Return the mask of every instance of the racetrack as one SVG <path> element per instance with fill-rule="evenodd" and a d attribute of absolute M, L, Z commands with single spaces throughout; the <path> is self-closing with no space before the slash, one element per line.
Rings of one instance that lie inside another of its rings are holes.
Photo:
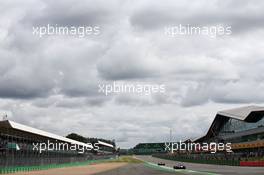
<path fill-rule="evenodd" d="M 188 163 L 182 163 L 186 166 L 187 170 L 191 170 L 199 172 L 206 172 L 214 174 L 233 175 L 263 175 L 264 173 L 264 167 L 243 167 L 235 166 L 215 165 L 204 164 Z M 155 158 L 151 156 L 135 156 L 141 160 L 154 163 L 163 162 L 167 165 L 165 166 L 174 167 L 172 166 L 183 162 L 180 162 Z"/>
<path fill-rule="evenodd" d="M 63 168 L 57 168 L 45 170 L 38 171 L 20 172 L 9 174 L 6 175 L 91 175 L 108 171 L 110 171 L 113 169 L 117 169 L 119 168 L 127 165 L 127 163 L 101 163 L 99 164 L 92 164 L 84 166 L 69 167 Z"/>
<path fill-rule="evenodd" d="M 137 163 L 139 164 L 131 163 L 101 163 L 99 164 L 75 167 L 60 168 L 45 170 L 39 171 L 21 172 L 10 174 L 5 174 L 8 175 L 173 175 L 171 174 L 178 175 L 183 175 L 179 173 L 172 173 L 145 166 L 144 163 Z"/>
<path fill-rule="evenodd" d="M 147 164 L 143 162 L 133 158 L 130 156 L 126 156 L 118 159 L 107 162 L 95 163 L 87 165 L 73 167 L 57 168 L 47 170 L 35 171 L 25 172 L 21 172 L 10 174 L 7 175 L 172 175 L 170 174 L 182 175 L 181 173 L 173 172 L 173 173 L 165 169 L 163 169 L 156 165 L 152 166 L 150 166 Z"/>
<path fill-rule="evenodd" d="M 129 156 L 125 156 L 118 159 L 111 160 L 108 162 L 100 162 L 82 166 L 61 168 L 52 169 L 39 171 L 20 172 L 8 175 L 172 175 L 170 174 L 179 175 L 185 174 L 198 175 L 217 175 L 221 174 L 226 175 L 264 175 L 264 167 L 242 167 L 234 166 L 212 165 L 205 164 L 183 163 L 188 168 L 185 170 L 173 170 L 173 165 L 175 165 L 179 162 L 151 157 L 152 156 L 139 156 L 133 157 Z M 158 166 L 157 163 L 160 162 L 164 162 L 167 166 Z"/>
<path fill-rule="evenodd" d="M 96 174 L 97 175 L 181 175 L 183 174 L 179 173 L 174 172 L 174 173 L 161 170 L 153 168 L 151 168 L 146 166 L 142 163 L 138 164 L 128 164 L 119 168 L 115 169 L 109 171 Z"/>

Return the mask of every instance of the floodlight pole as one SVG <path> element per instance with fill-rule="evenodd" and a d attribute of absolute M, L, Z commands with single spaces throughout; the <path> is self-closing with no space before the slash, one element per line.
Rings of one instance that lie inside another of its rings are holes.
<path fill-rule="evenodd" d="M 169 140 L 171 144 L 172 140 L 172 128 L 170 128 L 170 140 Z"/>

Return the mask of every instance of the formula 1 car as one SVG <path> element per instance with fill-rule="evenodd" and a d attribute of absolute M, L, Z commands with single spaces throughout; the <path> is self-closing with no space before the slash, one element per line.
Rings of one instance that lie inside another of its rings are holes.
<path fill-rule="evenodd" d="M 165 163 L 161 162 L 159 162 L 158 165 L 161 166 L 165 166 Z"/>
<path fill-rule="evenodd" d="M 180 164 L 173 166 L 173 169 L 186 169 L 186 167 L 184 165 Z"/>

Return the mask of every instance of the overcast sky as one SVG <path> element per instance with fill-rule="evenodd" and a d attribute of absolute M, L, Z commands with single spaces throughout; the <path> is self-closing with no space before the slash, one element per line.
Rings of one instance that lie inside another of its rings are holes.
<path fill-rule="evenodd" d="M 253 105 L 264 105 L 264 0 L 251 1 L 238 0 L 198 0 L 194 1 L 182 0 L 161 0 L 157 1 L 149 0 L 132 1 L 128 0 L 55 0 L 38 1 L 34 0 L 0 1 L 0 112 L 8 114 L 9 118 L 17 122 L 62 135 L 74 132 L 90 137 L 100 137 L 116 140 L 118 145 L 122 147 L 132 147 L 139 142 L 160 142 L 169 140 L 170 127 L 173 131 L 173 140 L 201 137 L 208 129 L 217 111 L 240 106 Z M 107 96 L 98 92 L 98 83 L 111 83 L 115 81 L 124 83 L 165 84 L 167 93 L 161 94 L 144 95 L 132 94 L 115 94 Z M 32 34 L 32 27 L 43 26 L 48 24 L 63 26 L 100 26 L 100 35 L 81 38 L 75 36 L 60 36 L 56 35 L 40 37 Z M 189 36 L 181 35 L 171 37 L 164 34 L 164 26 L 176 26 L 180 24 L 198 26 L 209 26 L 220 25 L 232 27 L 232 34 L 227 36 L 212 37 L 199 35 Z"/>

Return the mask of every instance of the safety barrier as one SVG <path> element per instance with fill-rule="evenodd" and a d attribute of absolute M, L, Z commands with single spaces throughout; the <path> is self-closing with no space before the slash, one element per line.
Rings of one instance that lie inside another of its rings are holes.
<path fill-rule="evenodd" d="M 264 167 L 264 161 L 240 161 L 240 166 L 247 166 L 260 167 Z"/>
<path fill-rule="evenodd" d="M 236 166 L 240 166 L 240 161 L 238 160 L 226 160 L 210 159 L 203 159 L 201 158 L 197 159 L 185 158 L 173 156 L 163 156 L 153 155 L 153 157 L 157 157 L 158 158 L 170 160 L 184 162 L 196 163 L 207 164 L 225 165 Z"/>

